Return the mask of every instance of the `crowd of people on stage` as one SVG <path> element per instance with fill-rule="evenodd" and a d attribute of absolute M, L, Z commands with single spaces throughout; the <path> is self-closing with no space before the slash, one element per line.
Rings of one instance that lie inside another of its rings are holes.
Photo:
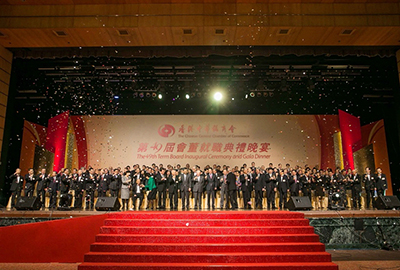
<path fill-rule="evenodd" d="M 136 164 L 132 167 L 95 169 L 91 167 L 71 170 L 66 168 L 49 174 L 42 168 L 37 175 L 32 168 L 24 175 L 19 168 L 10 176 L 11 182 L 11 207 L 15 207 L 16 200 L 21 196 L 23 190 L 23 196 L 33 197 L 35 189 L 44 209 L 47 191 L 50 198 L 49 209 L 57 208 L 57 200 L 60 207 L 73 207 L 81 210 L 86 203 L 85 210 L 93 210 L 96 192 L 98 197 L 108 196 L 121 198 L 123 211 L 129 209 L 128 203 L 131 198 L 133 202 L 133 209 L 141 209 L 143 201 L 147 200 L 146 209 L 166 209 L 167 192 L 169 196 L 169 209 L 174 210 L 178 209 L 178 200 L 181 199 L 181 209 L 238 209 L 238 196 L 243 199 L 243 209 L 285 209 L 288 196 L 307 196 L 317 201 L 317 209 L 323 209 L 323 199 L 328 198 L 329 206 L 335 204 L 345 207 L 349 205 L 354 209 L 361 209 L 361 193 L 365 188 L 366 198 L 364 209 L 374 208 L 374 201 L 377 196 L 384 195 L 387 189 L 387 182 L 386 177 L 381 168 L 377 168 L 375 173 L 367 167 L 361 175 L 357 170 L 324 169 L 297 166 L 293 167 L 289 164 L 274 166 L 271 162 L 267 167 L 263 165 L 258 167 L 252 162 L 250 167 L 244 164 L 240 167 L 221 166 L 217 165 L 207 166 L 202 169 L 197 165 L 192 167 L 187 163 L 185 167 L 168 165 L 164 167 L 163 164 L 149 166 Z M 218 191 L 220 199 L 218 208 L 216 197 Z M 71 206 L 71 193 L 76 198 Z M 276 193 L 279 198 L 279 204 L 275 205 Z M 206 196 L 205 205 L 201 205 L 203 196 Z M 192 206 L 190 198 L 194 198 Z M 251 203 L 254 197 L 255 204 Z M 267 205 L 262 205 L 265 200 Z M 347 202 L 349 197 L 351 202 Z"/>

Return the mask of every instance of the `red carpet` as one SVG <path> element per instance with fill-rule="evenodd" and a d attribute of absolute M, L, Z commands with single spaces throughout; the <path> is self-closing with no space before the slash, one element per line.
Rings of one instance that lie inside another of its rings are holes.
<path fill-rule="evenodd" d="M 319 242 L 319 238 L 302 213 L 290 212 L 243 212 L 127 212 L 110 214 L 96 238 L 96 242 L 91 245 L 91 251 L 85 255 L 84 263 L 79 266 L 79 270 L 118 269 L 204 269 L 208 268 L 251 269 L 268 269 L 337 270 L 338 266 L 331 262 L 331 255 L 325 251 L 325 246 Z"/>

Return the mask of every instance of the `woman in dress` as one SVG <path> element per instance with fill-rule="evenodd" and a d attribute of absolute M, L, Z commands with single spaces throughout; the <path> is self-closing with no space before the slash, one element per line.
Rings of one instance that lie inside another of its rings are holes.
<path fill-rule="evenodd" d="M 157 187 L 155 183 L 154 177 L 152 173 L 152 169 L 149 169 L 149 171 L 145 176 L 147 182 L 145 187 L 149 192 L 147 196 L 148 203 L 147 204 L 147 208 L 145 209 L 153 208 L 154 211 L 156 209 L 156 205 L 154 201 L 156 199 L 157 191 Z"/>
<path fill-rule="evenodd" d="M 128 170 L 122 177 L 121 193 L 122 205 L 122 210 L 126 211 L 128 210 L 128 206 L 130 195 L 130 188 L 131 178 L 130 173 Z"/>

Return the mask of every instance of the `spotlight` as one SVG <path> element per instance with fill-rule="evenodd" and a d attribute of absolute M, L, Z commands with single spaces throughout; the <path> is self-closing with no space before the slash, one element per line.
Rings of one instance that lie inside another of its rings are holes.
<path fill-rule="evenodd" d="M 152 95 L 150 93 L 146 93 L 146 97 L 148 98 Z"/>
<path fill-rule="evenodd" d="M 255 93 L 254 92 L 250 92 L 250 97 L 254 98 L 255 97 Z"/>
<path fill-rule="evenodd" d="M 220 92 L 216 92 L 214 95 L 214 99 L 217 101 L 220 101 L 222 98 L 222 94 Z"/>
<path fill-rule="evenodd" d="M 158 95 L 156 93 L 152 93 L 152 97 L 154 98 Z"/>
<path fill-rule="evenodd" d="M 119 99 L 119 97 L 120 96 L 116 95 L 115 94 L 114 99 Z"/>
<path fill-rule="evenodd" d="M 144 97 L 144 93 L 142 91 L 140 94 L 139 92 L 139 97 L 142 98 Z"/>
<path fill-rule="evenodd" d="M 234 98 L 231 99 L 234 100 Z"/>
<path fill-rule="evenodd" d="M 189 94 L 186 94 L 185 97 L 187 99 L 191 98 L 190 97 Z"/>
<path fill-rule="evenodd" d="M 248 94 L 245 94 L 245 99 L 249 98 L 248 97 Z"/>
<path fill-rule="evenodd" d="M 262 93 L 261 92 L 257 92 L 257 97 L 261 97 L 262 95 Z"/>
<path fill-rule="evenodd" d="M 161 99 L 162 99 L 163 95 L 162 97 L 162 94 L 158 94 L 158 98 Z"/>

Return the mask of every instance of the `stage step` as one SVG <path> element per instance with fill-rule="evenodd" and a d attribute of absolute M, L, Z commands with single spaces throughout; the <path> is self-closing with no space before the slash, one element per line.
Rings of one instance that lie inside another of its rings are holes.
<path fill-rule="evenodd" d="M 91 252 L 85 255 L 85 262 L 124 262 L 128 263 L 132 262 L 141 263 L 149 262 L 160 263 L 186 263 L 194 262 L 201 263 L 222 263 L 226 262 L 233 263 L 264 263 L 273 262 L 277 263 L 286 262 L 331 262 L 331 255 L 326 252 L 308 252 L 278 253 L 274 252 L 268 253 L 264 252 L 256 253 L 246 253 L 245 257 L 242 253 L 190 253 L 186 252 L 180 253 L 145 253 L 141 252 L 137 253 L 101 253 Z"/>
<path fill-rule="evenodd" d="M 191 220 L 185 219 L 106 219 L 104 225 L 107 226 L 132 226 L 136 227 L 141 226 L 161 226 L 165 227 L 186 226 L 188 225 L 192 227 L 215 226 L 247 226 L 251 227 L 266 226 L 309 226 L 309 220 L 304 218 L 292 219 L 286 218 L 288 219 L 219 219 L 189 219 Z"/>
<path fill-rule="evenodd" d="M 98 234 L 96 237 L 97 242 L 129 243 L 269 243 L 292 242 L 312 242 L 319 241 L 319 236 L 315 234 L 304 234 L 300 235 L 296 234 L 285 234 L 273 235 L 275 234 L 268 235 L 264 234 L 246 235 L 209 235 L 205 234 L 201 235 L 154 235 L 150 234 L 128 235 L 121 234 L 117 235 L 113 234 Z M 166 234 L 168 231 L 166 228 Z"/>
<path fill-rule="evenodd" d="M 96 237 L 96 242 L 91 245 L 90 252 L 85 255 L 84 262 L 79 266 L 79 270 L 122 269 L 141 269 L 145 270 L 178 269 L 232 269 L 245 270 L 249 269 L 314 270 L 338 270 L 337 266 L 331 262 L 331 255 L 325 251 L 325 246 L 319 242 L 319 238 L 302 213 L 294 212 L 241 211 L 235 212 L 228 211 L 210 212 L 130 212 L 111 213 Z"/>
<path fill-rule="evenodd" d="M 257 234 L 289 234 L 310 234 L 314 233 L 314 228 L 310 226 L 305 227 L 297 226 L 275 226 L 253 227 L 195 227 L 186 226 L 182 227 L 172 227 L 168 228 L 168 234 L 177 235 L 184 234 L 188 235 L 211 234 L 220 234 L 224 235 L 239 234 L 244 234 L 248 235 Z M 148 234 L 157 235 L 166 233 L 166 227 L 141 227 L 121 226 L 117 227 L 111 226 L 103 226 L 100 231 L 101 234 Z"/>
<path fill-rule="evenodd" d="M 233 244 L 223 243 L 216 244 L 190 243 L 185 244 L 181 243 L 173 243 L 166 245 L 162 243 L 106 243 L 96 242 L 91 245 L 91 251 L 94 252 L 166 252 L 207 252 L 211 253 L 224 252 L 240 252 L 244 253 L 251 252 L 321 252 L 325 251 L 325 245 L 319 242 L 303 243 L 287 242 L 289 243 L 236 243 Z"/>
<path fill-rule="evenodd" d="M 134 269 L 153 270 L 188 270 L 186 269 L 195 270 L 221 269 L 240 270 L 251 270 L 255 269 L 270 270 L 288 270 L 286 269 L 295 270 L 338 270 L 338 266 L 331 262 L 300 263 L 228 263 L 209 264 L 199 263 L 195 263 L 195 262 L 187 264 L 181 263 L 107 263 L 85 263 L 79 265 L 79 270 L 100 270 L 98 269 L 107 270 L 130 270 Z"/>
<path fill-rule="evenodd" d="M 146 212 L 128 211 L 126 212 L 112 213 L 108 214 L 110 219 L 186 219 L 190 220 L 195 219 L 204 219 L 208 220 L 213 219 L 231 219 L 283 219 L 300 218 L 304 218 L 304 214 L 299 212 L 279 211 L 256 211 L 252 212 L 242 211 L 230 211 L 200 212 L 202 211 L 196 212 L 169 211 L 150 211 Z"/>

